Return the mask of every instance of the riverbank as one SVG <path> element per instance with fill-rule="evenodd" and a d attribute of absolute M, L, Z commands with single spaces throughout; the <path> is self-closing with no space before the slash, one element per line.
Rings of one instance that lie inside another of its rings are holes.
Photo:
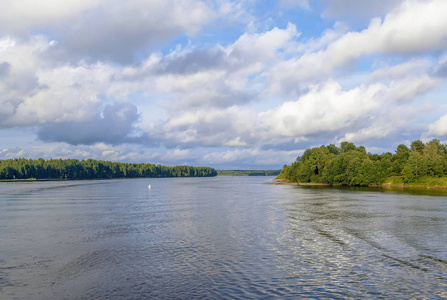
<path fill-rule="evenodd" d="M 447 190 L 447 186 L 434 185 L 432 186 L 421 185 L 413 184 L 399 184 L 385 183 L 381 185 L 375 185 L 377 186 L 372 185 L 369 187 L 378 187 L 388 189 L 400 189 L 398 188 L 407 189 L 432 189 Z"/>
<path fill-rule="evenodd" d="M 391 189 L 426 189 L 443 190 L 447 190 L 447 178 L 426 178 L 416 183 L 404 183 L 399 180 L 394 179 L 390 180 L 382 184 L 370 185 L 368 187 L 376 188 Z M 331 186 L 336 187 L 339 185 L 333 185 L 326 183 L 311 183 L 313 182 L 305 183 L 293 182 L 289 180 L 283 179 L 274 179 L 274 182 L 271 184 L 280 185 L 286 185 L 309 186 Z"/>
<path fill-rule="evenodd" d="M 423 189 L 447 189 L 447 177 L 436 177 L 424 176 L 410 183 L 404 183 L 402 176 L 395 176 L 387 178 L 384 183 L 379 186 L 385 188 L 402 188 Z"/>
<path fill-rule="evenodd" d="M 26 179 L 0 179 L 0 182 L 22 182 L 37 181 L 37 179 L 35 178 L 28 178 Z"/>

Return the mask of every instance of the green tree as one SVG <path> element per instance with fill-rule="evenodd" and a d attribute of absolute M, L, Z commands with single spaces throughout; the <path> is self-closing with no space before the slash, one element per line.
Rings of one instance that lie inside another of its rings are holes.
<path fill-rule="evenodd" d="M 425 146 L 423 142 L 419 140 L 417 140 L 411 143 L 411 149 L 412 151 L 416 151 L 420 153 L 418 154 L 423 154 Z"/>

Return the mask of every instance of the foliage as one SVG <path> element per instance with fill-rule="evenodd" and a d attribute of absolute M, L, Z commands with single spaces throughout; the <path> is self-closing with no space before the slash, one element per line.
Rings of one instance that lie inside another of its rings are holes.
<path fill-rule="evenodd" d="M 328 183 L 334 185 L 365 186 L 382 184 L 386 181 L 399 182 L 410 184 L 421 182 L 429 182 L 426 178 L 438 178 L 447 176 L 447 145 L 441 144 L 439 140 L 435 139 L 425 144 L 420 140 L 412 142 L 410 148 L 404 145 L 398 145 L 395 154 L 390 153 L 376 154 L 367 153 L 364 146 L 358 147 L 348 142 L 342 142 L 340 148 L 333 145 L 317 147 L 305 150 L 302 156 L 298 157 L 290 166 L 285 165 L 277 179 L 286 179 L 294 182 L 309 183 Z M 446 182 L 437 180 L 431 182 Z"/>
<path fill-rule="evenodd" d="M 205 177 L 216 176 L 217 172 L 213 168 L 203 167 L 179 166 L 170 167 L 159 165 L 142 163 L 136 164 L 94 160 L 90 159 L 85 160 L 67 159 L 55 159 L 45 160 L 41 159 L 35 160 L 31 159 L 20 158 L 16 159 L 0 160 L 0 179 L 26 179 L 30 178 L 43 179 L 93 179 L 116 178 L 160 177 Z"/>

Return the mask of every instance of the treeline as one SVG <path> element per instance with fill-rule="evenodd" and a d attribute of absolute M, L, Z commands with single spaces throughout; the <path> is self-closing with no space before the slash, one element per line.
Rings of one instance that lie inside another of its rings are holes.
<path fill-rule="evenodd" d="M 426 178 L 438 178 L 447 176 L 447 144 L 442 144 L 439 140 L 435 139 L 425 144 L 419 140 L 412 142 L 410 148 L 402 144 L 397 147 L 394 154 L 389 152 L 381 154 L 368 154 L 363 146 L 358 147 L 349 142 L 342 142 L 340 148 L 333 145 L 316 147 L 308 149 L 289 166 L 285 165 L 280 174 L 277 178 L 289 180 L 293 182 L 310 183 L 326 183 L 334 185 L 366 186 L 380 184 L 387 182 L 409 184 L 420 182 L 426 182 Z"/>
<path fill-rule="evenodd" d="M 48 160 L 40 159 L 35 160 L 31 159 L 18 158 L 16 159 L 0 160 L 0 179 L 27 179 L 31 178 L 42 179 L 95 179 L 118 178 L 160 177 L 206 177 L 217 176 L 217 172 L 213 168 L 205 167 L 177 166 L 171 167 L 159 165 L 140 163 L 136 164 L 94 160 L 90 159 L 85 160 L 67 159 L 52 159 Z"/>
<path fill-rule="evenodd" d="M 217 170 L 218 177 L 219 176 L 275 176 L 279 175 L 281 170 Z"/>

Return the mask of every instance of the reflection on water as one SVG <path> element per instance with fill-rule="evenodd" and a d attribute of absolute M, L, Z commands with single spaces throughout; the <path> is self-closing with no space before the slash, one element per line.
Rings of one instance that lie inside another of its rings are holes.
<path fill-rule="evenodd" d="M 273 179 L 268 177 L 218 177 L 214 178 L 143 179 L 129 180 L 9 183 L 0 183 L 0 299 L 132 299 L 151 298 L 204 299 L 215 298 L 244 299 L 282 297 L 299 298 L 447 298 L 447 197 L 430 194 L 389 191 L 283 186 L 262 184 Z M 150 182 L 152 190 L 146 189 Z"/>
<path fill-rule="evenodd" d="M 289 219 L 288 228 L 289 237 L 281 248 L 286 247 L 295 241 L 300 246 L 286 259 L 300 258 L 292 265 L 288 266 L 297 271 L 297 276 L 309 276 L 316 286 L 327 286 L 323 289 L 328 291 L 333 284 L 331 295 L 337 294 L 342 297 L 382 296 L 386 298 L 407 297 L 446 296 L 447 273 L 446 254 L 447 239 L 446 198 L 442 197 L 412 196 L 394 193 L 379 193 L 375 191 L 354 191 L 346 189 L 320 189 L 296 188 L 300 194 L 299 200 L 283 203 Z M 305 262 L 310 266 L 299 268 Z"/>

